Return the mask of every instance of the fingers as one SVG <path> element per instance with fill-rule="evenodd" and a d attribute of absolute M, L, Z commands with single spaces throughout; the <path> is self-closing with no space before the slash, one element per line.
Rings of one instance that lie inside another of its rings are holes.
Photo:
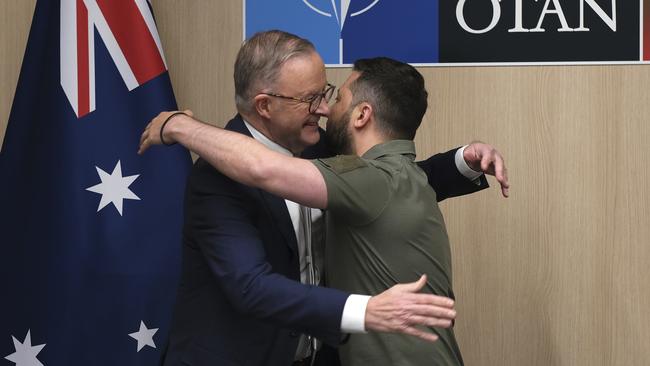
<path fill-rule="evenodd" d="M 500 153 L 493 147 L 487 144 L 475 142 L 470 145 L 474 152 L 476 158 L 480 158 L 480 163 L 481 171 L 486 174 L 494 175 L 500 185 L 502 194 L 505 198 L 509 197 L 509 189 L 510 187 L 508 179 L 507 169 L 505 166 L 504 160 Z"/>
<path fill-rule="evenodd" d="M 161 144 L 160 137 L 160 130 L 164 122 L 175 112 L 173 111 L 162 111 L 148 123 L 143 132 L 141 136 L 139 145 L 138 154 L 141 155 L 149 148 L 154 145 Z M 186 110 L 185 113 L 192 116 L 192 112 L 190 110 Z"/>
<path fill-rule="evenodd" d="M 140 140 L 139 145 L 142 145 L 144 141 L 148 138 L 149 132 L 150 124 L 148 124 L 142 134 Z"/>
<path fill-rule="evenodd" d="M 414 327 L 407 327 L 403 329 L 402 333 L 420 338 L 421 339 L 432 343 L 437 341 L 439 337 L 437 335 L 422 330 Z"/>
<path fill-rule="evenodd" d="M 494 157 L 491 150 L 490 152 L 486 153 L 481 153 L 482 157 L 481 158 L 481 169 L 484 173 L 488 173 L 488 174 L 492 173 L 491 168 L 493 163 Z"/>
<path fill-rule="evenodd" d="M 408 292 L 414 292 L 412 293 L 418 292 L 423 288 L 426 283 L 427 279 L 426 274 L 423 274 L 417 281 L 409 283 L 403 284 L 399 284 L 392 287 L 396 289 L 397 290 Z"/>
<path fill-rule="evenodd" d="M 138 153 L 140 155 L 142 155 L 150 146 L 149 140 L 146 136 L 145 138 L 143 133 L 143 137 L 140 143 Z"/>
<path fill-rule="evenodd" d="M 493 157 L 494 163 L 493 161 L 494 169 L 494 175 L 499 182 L 502 183 L 504 182 L 504 163 L 502 158 L 498 153 Z"/>
<path fill-rule="evenodd" d="M 138 154 L 141 155 L 152 145 L 150 137 L 152 132 L 151 127 L 153 122 L 152 120 L 145 128 L 141 136 L 139 144 Z"/>
<path fill-rule="evenodd" d="M 431 327 L 446 328 L 451 326 L 453 321 L 456 317 L 456 312 L 453 308 L 454 301 L 450 298 L 429 294 L 418 293 L 413 291 L 419 291 L 423 286 L 422 281 L 426 282 L 426 276 L 421 276 L 419 280 L 410 284 L 396 285 L 380 294 L 370 298 L 366 307 L 365 324 L 367 330 L 407 334 L 433 343 L 439 338 L 435 335 L 420 327 Z"/>
<path fill-rule="evenodd" d="M 142 134 L 139 143 L 139 148 L 137 153 L 140 155 L 142 155 L 146 149 L 147 148 L 144 144 L 144 143 L 146 140 L 148 135 L 148 131 L 149 125 L 145 128 L 145 130 Z"/>
<path fill-rule="evenodd" d="M 494 165 L 495 177 L 499 183 L 501 187 L 502 193 L 505 198 L 509 197 L 509 185 L 507 173 L 507 169 L 505 166 L 502 156 L 497 152 L 496 152 L 494 161 Z"/>
<path fill-rule="evenodd" d="M 369 330 L 383 332 L 402 333 L 414 336 L 430 341 L 435 341 L 438 337 L 431 337 L 431 334 L 420 329 L 417 327 L 443 328 L 447 328 L 451 326 L 453 320 L 456 316 L 456 312 L 452 309 L 429 305 L 408 304 L 408 302 L 399 302 L 380 305 L 378 309 L 376 305 L 368 304 L 366 316 L 366 329 Z"/>
<path fill-rule="evenodd" d="M 409 307 L 406 311 L 407 316 L 426 317 L 439 319 L 452 320 L 456 318 L 456 311 L 452 308 L 444 306 L 435 305 L 427 304 L 414 304 Z M 422 325 L 426 325 L 424 322 Z"/>
<path fill-rule="evenodd" d="M 396 295 L 400 297 L 400 306 L 420 305 L 435 306 L 450 309 L 454 308 L 454 301 L 447 297 L 430 294 L 422 293 L 399 293 Z"/>
<path fill-rule="evenodd" d="M 413 316 L 410 320 L 410 325 L 417 325 L 429 327 L 434 328 L 449 328 L 452 324 L 452 320 L 448 319 L 444 319 L 432 317 L 418 316 Z"/>
<path fill-rule="evenodd" d="M 502 193 L 505 198 L 509 197 L 509 187 L 510 187 L 507 174 L 507 170 L 504 165 L 503 167 L 503 163 L 501 160 L 500 166 L 496 166 L 496 172 L 495 176 L 501 187 Z"/>

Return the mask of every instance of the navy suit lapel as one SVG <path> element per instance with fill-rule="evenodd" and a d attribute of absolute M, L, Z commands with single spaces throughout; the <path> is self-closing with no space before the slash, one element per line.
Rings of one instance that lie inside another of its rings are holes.
<path fill-rule="evenodd" d="M 279 231 L 280 231 L 285 239 L 285 242 L 293 252 L 297 255 L 298 252 L 296 236 L 290 216 L 284 199 L 281 198 L 262 190 L 258 190 L 260 193 L 267 207 L 275 221 L 277 222 Z"/>
<path fill-rule="evenodd" d="M 279 230 L 285 239 L 285 242 L 293 252 L 297 255 L 298 252 L 296 236 L 290 216 L 284 199 L 269 193 L 260 189 L 257 189 L 266 207 L 277 224 Z M 249 130 L 246 127 L 240 115 L 238 114 L 230 121 L 228 123 L 225 128 L 229 130 L 241 133 L 250 137 L 252 137 Z"/>

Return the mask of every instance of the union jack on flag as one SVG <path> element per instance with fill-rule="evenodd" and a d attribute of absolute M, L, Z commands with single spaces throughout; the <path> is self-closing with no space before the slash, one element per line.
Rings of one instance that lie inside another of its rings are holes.
<path fill-rule="evenodd" d="M 4 293 L 0 315 L 0 359 L 9 365 L 29 366 L 86 365 L 155 365 L 165 345 L 179 272 L 183 188 L 191 160 L 187 151 L 177 146 L 141 156 L 136 154 L 141 130 L 161 110 L 177 109 L 160 41 L 149 2 L 145 0 L 37 0 L 28 42 L 0 157 L 0 287 Z"/>
<path fill-rule="evenodd" d="M 160 41 L 149 5 L 146 0 L 117 1 L 113 0 L 61 0 L 61 35 L 60 39 L 61 49 L 61 84 L 67 97 L 78 116 L 82 117 L 95 109 L 95 40 L 92 36 L 95 30 L 107 49 L 128 90 L 132 90 L 161 74 L 167 70 Z"/>

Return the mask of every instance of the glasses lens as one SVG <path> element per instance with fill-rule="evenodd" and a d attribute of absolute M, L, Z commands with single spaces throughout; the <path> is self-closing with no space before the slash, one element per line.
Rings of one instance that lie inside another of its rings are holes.
<path fill-rule="evenodd" d="M 324 97 L 326 102 L 329 103 L 333 95 L 334 89 L 335 91 L 335 86 L 331 85 L 328 85 L 328 86 L 324 93 Z"/>
<path fill-rule="evenodd" d="M 315 96 L 310 103 L 309 109 L 310 113 L 314 114 L 320 105 L 324 95 L 320 94 L 316 96 Z"/>
<path fill-rule="evenodd" d="M 311 100 L 309 110 L 312 114 L 316 112 L 322 101 L 324 99 L 326 103 L 329 103 L 333 95 L 334 89 L 335 91 L 335 86 L 330 84 L 327 84 L 327 86 L 325 90 L 321 93 L 313 97 L 315 98 Z"/>

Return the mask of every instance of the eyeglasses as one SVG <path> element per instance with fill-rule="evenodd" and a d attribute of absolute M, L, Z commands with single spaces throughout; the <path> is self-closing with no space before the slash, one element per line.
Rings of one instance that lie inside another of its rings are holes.
<path fill-rule="evenodd" d="M 328 83 L 325 88 L 322 92 L 305 98 L 292 97 L 274 93 L 269 92 L 265 92 L 259 93 L 266 95 L 295 101 L 309 104 L 309 113 L 314 114 L 320 105 L 323 99 L 327 103 L 329 103 L 333 95 L 333 93 L 336 87 L 333 85 Z"/>

